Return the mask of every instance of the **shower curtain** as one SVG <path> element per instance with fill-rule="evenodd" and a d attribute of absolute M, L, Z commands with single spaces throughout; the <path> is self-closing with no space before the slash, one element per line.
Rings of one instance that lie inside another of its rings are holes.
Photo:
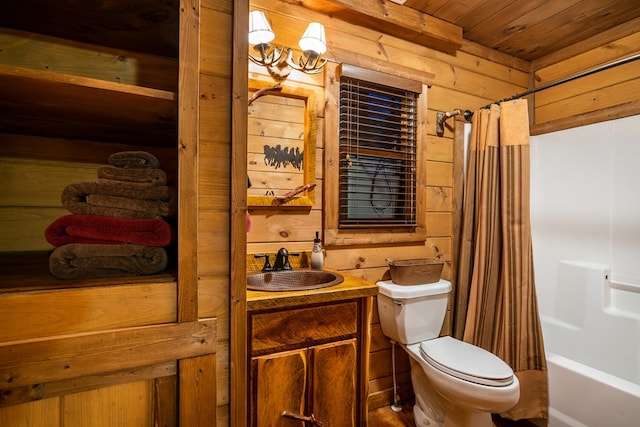
<path fill-rule="evenodd" d="M 500 415 L 513 420 L 547 418 L 548 400 L 546 362 L 534 282 L 531 235 L 529 216 L 529 127 L 527 100 L 514 100 L 474 112 L 467 160 L 460 248 L 454 311 L 454 336 L 492 352 L 509 364 L 520 381 L 520 400 L 514 408 Z"/>

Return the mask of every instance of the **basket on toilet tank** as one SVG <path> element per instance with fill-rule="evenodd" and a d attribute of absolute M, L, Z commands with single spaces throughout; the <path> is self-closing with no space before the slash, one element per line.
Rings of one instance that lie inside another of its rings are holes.
<path fill-rule="evenodd" d="M 403 285 L 415 285 L 439 282 L 444 262 L 435 258 L 420 258 L 418 259 L 392 260 L 386 259 L 390 269 L 391 279 L 394 284 Z"/>

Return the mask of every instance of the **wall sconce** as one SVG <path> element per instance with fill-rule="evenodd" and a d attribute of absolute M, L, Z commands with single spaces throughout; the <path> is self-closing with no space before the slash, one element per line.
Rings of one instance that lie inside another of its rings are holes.
<path fill-rule="evenodd" d="M 249 54 L 249 58 L 253 63 L 266 67 L 270 75 L 277 81 L 285 80 L 293 69 L 309 74 L 315 74 L 320 72 L 328 60 L 320 58 L 322 54 L 326 52 L 326 42 L 324 28 L 322 24 L 315 22 L 310 23 L 300 40 L 299 45 L 304 54 L 294 61 L 292 49 L 284 46 L 280 48 L 276 47 L 271 48 L 270 42 L 274 39 L 275 35 L 264 13 L 257 10 L 251 12 L 249 18 L 249 44 L 254 45 L 253 49 L 259 54 L 259 58 Z"/>

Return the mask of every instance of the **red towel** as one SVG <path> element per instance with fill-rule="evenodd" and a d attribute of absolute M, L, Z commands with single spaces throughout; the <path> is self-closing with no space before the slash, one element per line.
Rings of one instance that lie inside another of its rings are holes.
<path fill-rule="evenodd" d="M 72 214 L 60 217 L 48 226 L 45 232 L 45 237 L 50 244 L 57 247 L 72 243 L 95 244 L 134 244 L 161 247 L 167 246 L 173 241 L 173 230 L 169 223 L 161 219 L 132 219 L 95 215 Z"/>

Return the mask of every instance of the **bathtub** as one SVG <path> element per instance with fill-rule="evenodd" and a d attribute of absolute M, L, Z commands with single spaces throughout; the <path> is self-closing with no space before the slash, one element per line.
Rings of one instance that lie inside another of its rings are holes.
<path fill-rule="evenodd" d="M 612 279 L 607 265 L 570 261 L 560 261 L 554 307 L 545 314 L 540 313 L 547 358 L 549 382 L 549 427 L 627 427 L 640 425 L 640 318 L 636 300 L 640 297 L 640 286 Z"/>
<path fill-rule="evenodd" d="M 553 353 L 546 352 L 549 378 L 549 427 L 629 427 L 638 425 L 640 418 L 640 385 L 622 379 Z"/>

